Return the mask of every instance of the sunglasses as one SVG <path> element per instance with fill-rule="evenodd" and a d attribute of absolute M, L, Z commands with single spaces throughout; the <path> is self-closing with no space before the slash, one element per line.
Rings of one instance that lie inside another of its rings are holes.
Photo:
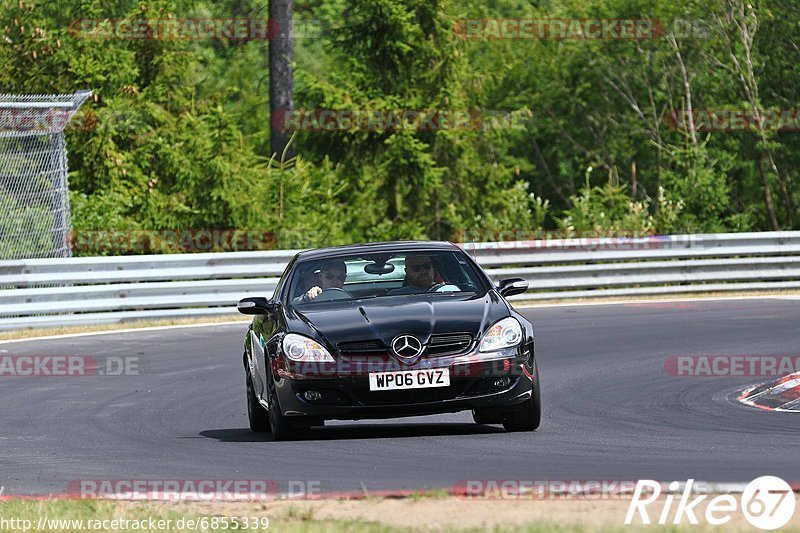
<path fill-rule="evenodd" d="M 411 271 L 416 272 L 422 272 L 424 271 L 432 268 L 432 263 L 428 262 L 422 264 L 410 266 Z"/>
<path fill-rule="evenodd" d="M 337 274 L 330 272 L 323 272 L 324 276 L 329 280 L 332 280 L 336 279 L 342 282 L 346 281 L 347 274 Z"/>

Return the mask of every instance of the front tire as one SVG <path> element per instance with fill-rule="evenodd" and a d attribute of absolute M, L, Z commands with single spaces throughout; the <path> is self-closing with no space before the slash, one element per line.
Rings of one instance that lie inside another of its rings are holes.
<path fill-rule="evenodd" d="M 503 423 L 504 428 L 510 432 L 533 431 L 539 427 L 541 422 L 541 404 L 538 368 L 535 361 L 533 367 L 534 377 L 532 387 L 531 398 L 529 399 L 518 408 L 508 413 Z"/>
<path fill-rule="evenodd" d="M 299 432 L 285 416 L 281 412 L 278 404 L 277 395 L 273 387 L 269 403 L 269 424 L 274 440 L 279 441 L 291 440 L 297 437 Z"/>
<path fill-rule="evenodd" d="M 258 401 L 255 393 L 250 374 L 248 371 L 246 380 L 247 398 L 247 407 L 249 423 L 251 430 L 258 433 L 262 433 L 269 430 L 269 418 L 267 413 Z"/>

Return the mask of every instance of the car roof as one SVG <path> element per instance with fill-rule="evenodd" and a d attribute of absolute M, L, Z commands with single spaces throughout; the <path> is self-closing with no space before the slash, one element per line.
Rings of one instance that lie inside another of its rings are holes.
<path fill-rule="evenodd" d="M 451 242 L 443 241 L 387 241 L 379 242 L 363 243 L 328 247 L 303 251 L 298 254 L 298 260 L 304 261 L 308 260 L 323 259 L 365 253 L 396 252 L 421 251 L 461 251 L 461 248 Z"/>

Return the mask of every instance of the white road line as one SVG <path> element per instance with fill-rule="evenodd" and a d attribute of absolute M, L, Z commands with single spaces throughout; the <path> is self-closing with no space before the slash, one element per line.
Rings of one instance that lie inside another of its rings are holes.
<path fill-rule="evenodd" d="M 592 306 L 632 304 L 648 304 L 671 303 L 720 301 L 753 300 L 766 300 L 777 299 L 800 300 L 800 296 L 773 296 L 764 295 L 760 296 L 738 296 L 716 297 L 683 298 L 673 299 L 652 299 L 630 300 L 616 300 L 592 302 L 584 302 L 544 303 L 538 304 L 534 303 L 530 303 L 523 305 L 515 305 L 513 301 L 509 302 L 517 309 L 527 309 L 557 307 Z"/>
<path fill-rule="evenodd" d="M 86 332 L 52 335 L 47 335 L 18 339 L 0 340 L 0 344 L 7 344 L 24 342 L 42 340 L 51 340 L 89 336 L 115 334 L 124 333 L 143 332 L 167 330 L 181 328 L 191 328 L 215 326 L 242 325 L 248 325 L 248 321 L 240 320 L 236 321 L 217 322 L 201 323 L 183 324 L 160 326 L 104 330 L 95 332 Z"/>

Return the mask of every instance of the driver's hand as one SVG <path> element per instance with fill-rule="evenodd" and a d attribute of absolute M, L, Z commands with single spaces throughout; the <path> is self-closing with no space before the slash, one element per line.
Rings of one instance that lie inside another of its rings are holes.
<path fill-rule="evenodd" d="M 304 300 L 308 301 L 311 300 L 315 299 L 322 291 L 321 287 L 315 286 L 310 289 L 304 294 Z"/>

